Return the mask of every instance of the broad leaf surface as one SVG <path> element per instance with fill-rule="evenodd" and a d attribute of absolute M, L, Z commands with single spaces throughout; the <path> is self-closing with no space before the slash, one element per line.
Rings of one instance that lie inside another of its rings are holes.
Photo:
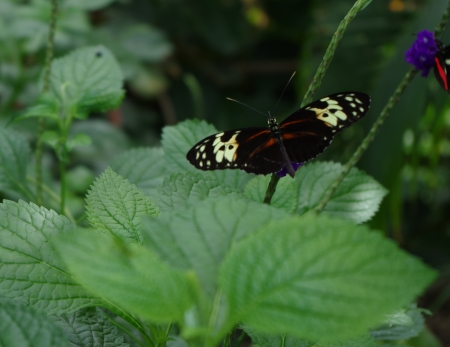
<path fill-rule="evenodd" d="M 57 347 L 69 347 L 70 345 L 67 338 L 61 329 L 53 322 L 51 318 L 28 307 L 10 304 L 5 299 L 0 302 L 0 346 L 11 347 L 27 347 L 34 346 Z"/>
<path fill-rule="evenodd" d="M 279 335 L 275 335 L 267 334 L 262 332 L 258 332 L 254 330 L 248 326 L 243 326 L 242 329 L 252 338 L 252 343 L 257 345 L 261 347 L 314 347 L 313 344 L 295 337 L 289 336 L 285 334 Z"/>
<path fill-rule="evenodd" d="M 102 231 L 107 232 L 125 239 L 131 242 L 142 242 L 142 238 L 140 234 L 139 227 L 143 215 L 157 215 L 159 211 L 158 207 L 142 192 L 133 184 L 131 184 L 108 167 L 107 169 L 94 183 L 86 198 L 87 204 L 87 215 L 92 226 Z"/>
<path fill-rule="evenodd" d="M 83 115 L 93 112 L 103 112 L 117 107 L 122 99 L 124 93 L 122 89 L 123 79 L 119 65 L 109 50 L 102 46 L 95 46 L 78 49 L 63 57 L 55 60 L 52 64 L 50 80 L 51 92 L 57 97 L 60 105 L 72 105 L 76 104 L 79 111 Z"/>
<path fill-rule="evenodd" d="M 169 168 L 172 172 L 182 170 L 196 172 L 203 172 L 192 166 L 186 158 L 188 151 L 199 141 L 208 136 L 218 132 L 213 126 L 203 121 L 190 120 L 179 123 L 175 126 L 171 126 L 163 128 L 162 143 Z M 243 189 L 246 183 L 252 176 L 241 170 L 216 170 L 214 171 L 204 171 L 203 173 L 217 178 L 219 182 L 224 183 L 236 189 Z"/>
<path fill-rule="evenodd" d="M 243 198 L 221 197 L 213 199 L 210 198 L 187 208 L 170 211 L 164 211 L 159 218 L 147 218 L 143 220 L 142 229 L 144 236 L 145 244 L 150 246 L 161 258 L 177 268 L 186 270 L 193 269 L 199 277 L 205 291 L 212 295 L 216 287 L 218 268 L 228 251 L 239 241 L 273 220 L 277 220 L 287 216 L 286 212 L 270 206 L 261 204 Z"/>
<path fill-rule="evenodd" d="M 415 258 L 398 249 L 394 243 L 385 239 L 378 233 L 371 232 L 366 228 L 344 220 L 310 217 L 293 217 L 271 224 L 233 247 L 221 268 L 220 285 L 229 305 L 229 324 L 233 325 L 240 321 L 256 330 L 277 334 L 284 333 L 307 340 L 320 341 L 331 337 L 336 340 L 343 340 L 366 332 L 368 328 L 380 323 L 386 315 L 411 302 L 437 275 Z"/>
<path fill-rule="evenodd" d="M 361 336 L 353 338 L 343 341 L 339 341 L 331 343 L 320 343 L 314 346 L 317 347 L 377 347 L 378 345 L 375 341 L 369 334 L 366 334 Z M 382 346 L 385 347 L 387 346 Z"/>
<path fill-rule="evenodd" d="M 186 172 L 182 173 L 172 174 L 164 179 L 164 181 L 162 185 L 158 187 L 158 197 L 157 204 L 163 209 L 173 209 L 182 206 L 194 204 L 209 197 L 214 197 L 230 195 L 230 194 L 239 197 L 239 194 L 232 188 L 224 184 L 220 184 L 217 179 L 207 174 Z"/>
<path fill-rule="evenodd" d="M 156 193 L 156 189 L 163 181 L 164 177 L 168 171 L 166 166 L 166 162 L 164 158 L 164 154 L 161 148 L 142 148 L 138 149 L 133 149 L 126 152 L 117 157 L 111 164 L 111 168 L 118 174 L 126 179 L 131 183 L 135 185 L 148 196 L 152 196 Z"/>
<path fill-rule="evenodd" d="M 0 206 L 0 295 L 16 300 L 48 314 L 59 314 L 73 311 L 84 306 L 99 304 L 101 302 L 89 294 L 78 284 L 72 278 L 67 272 L 49 239 L 52 236 L 72 230 L 75 226 L 67 218 L 33 204 L 27 204 L 22 201 L 18 203 L 5 200 Z"/>
<path fill-rule="evenodd" d="M 30 150 L 28 143 L 22 136 L 11 129 L 0 128 L 0 190 L 11 190 L 23 194 L 29 193 L 26 181 L 26 176 L 27 164 L 29 160 Z"/>
<path fill-rule="evenodd" d="M 193 301 L 193 289 L 191 276 L 184 272 L 172 269 L 158 259 L 152 251 L 137 244 L 128 244 L 114 236 L 91 231 L 77 230 L 78 231 L 59 236 L 54 241 L 62 258 L 76 279 L 87 288 L 111 304 L 155 322 L 181 321 L 184 313 L 191 305 Z"/>
<path fill-rule="evenodd" d="M 117 327 L 107 318 L 106 313 L 102 314 L 98 308 L 81 309 L 75 313 L 68 315 L 62 315 L 54 318 L 57 325 L 60 326 L 73 346 L 84 347 L 96 346 L 101 347 L 128 347 L 129 345 L 124 342 L 124 338 L 119 332 Z"/>

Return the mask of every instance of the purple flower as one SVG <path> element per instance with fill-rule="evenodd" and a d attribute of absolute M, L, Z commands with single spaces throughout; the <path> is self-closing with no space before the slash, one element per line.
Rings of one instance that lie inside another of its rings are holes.
<path fill-rule="evenodd" d="M 286 165 L 285 164 L 281 170 L 277 172 L 278 177 L 281 177 L 279 178 L 286 176 L 288 173 L 286 167 Z M 303 166 L 303 163 L 299 163 L 291 162 L 292 166 L 295 172 L 299 167 Z"/>
<path fill-rule="evenodd" d="M 438 50 L 434 37 L 433 33 L 427 30 L 423 30 L 417 34 L 417 38 L 413 44 L 408 50 L 405 55 L 406 61 L 414 66 L 417 70 L 422 71 L 421 76 L 424 77 L 428 75 L 429 71 L 434 65 L 434 59 L 436 54 Z"/>

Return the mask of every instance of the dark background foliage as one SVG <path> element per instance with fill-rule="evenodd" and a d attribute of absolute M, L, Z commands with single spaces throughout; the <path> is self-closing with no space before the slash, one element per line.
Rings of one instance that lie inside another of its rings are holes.
<path fill-rule="evenodd" d="M 82 214 L 84 194 L 95 176 L 105 169 L 115 156 L 132 147 L 158 145 L 162 127 L 185 119 L 202 118 L 222 129 L 266 124 L 266 118 L 224 98 L 231 97 L 264 112 L 270 109 L 280 120 L 298 108 L 337 26 L 353 4 L 353 0 L 146 0 L 112 1 L 65 0 L 60 2 L 55 41 L 55 57 L 60 56 L 76 48 L 93 44 L 103 44 L 115 54 L 125 75 L 127 94 L 120 108 L 105 115 L 99 114 L 75 124 L 73 131 L 87 133 L 93 140 L 93 145 L 75 150 L 69 169 L 69 208 Z M 450 174 L 450 105 L 448 96 L 430 75 L 427 79 L 417 77 L 408 88 L 358 166 L 383 184 L 390 192 L 371 224 L 442 272 L 441 280 L 423 297 L 423 303 L 435 312 L 429 321 L 431 330 L 445 343 L 450 344 L 450 335 L 446 328 L 450 322 L 449 279 L 450 249 Z M 347 90 L 364 91 L 372 96 L 372 108 L 364 120 L 341 133 L 320 159 L 345 162 L 357 147 L 404 75 L 411 68 L 404 62 L 404 53 L 418 31 L 435 28 L 447 4 L 444 0 L 379 0 L 373 2 L 355 18 L 345 34 L 316 97 Z M 50 11 L 50 0 L 23 1 L 0 0 L 0 117 L 5 124 L 34 102 L 39 93 L 38 80 L 43 67 Z M 53 153 L 49 149 L 45 156 L 45 164 L 50 174 L 45 179 L 50 186 L 59 179 Z M 27 121 L 15 125 L 34 142 L 35 121 Z M 293 70 L 298 73 L 276 107 L 279 98 Z M 450 34 L 447 30 L 442 41 L 450 43 Z"/>

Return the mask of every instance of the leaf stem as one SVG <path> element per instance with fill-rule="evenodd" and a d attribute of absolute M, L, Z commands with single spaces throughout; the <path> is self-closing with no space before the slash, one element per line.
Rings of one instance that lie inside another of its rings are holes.
<path fill-rule="evenodd" d="M 46 57 L 44 69 L 44 81 L 43 92 L 47 92 L 50 86 L 50 81 L 51 65 L 53 57 L 54 49 L 54 39 L 57 16 L 58 8 L 58 0 L 51 0 L 51 4 L 52 8 L 51 15 L 49 33 L 47 43 Z M 45 122 L 44 117 L 40 117 L 38 123 L 38 128 L 36 148 L 35 152 L 36 162 L 36 201 L 37 205 L 42 205 L 42 159 L 43 145 L 41 137 L 45 129 Z"/>
<path fill-rule="evenodd" d="M 339 43 L 342 38 L 345 31 L 350 22 L 354 19 L 357 13 L 371 2 L 373 0 L 357 0 L 339 25 L 331 40 L 331 41 L 326 51 L 323 59 L 317 70 L 315 75 L 303 99 L 301 106 L 302 107 L 311 102 L 317 90 L 320 86 L 323 78 L 333 57 Z M 273 194 L 275 193 L 279 178 L 276 174 L 272 174 L 270 182 L 265 195 L 264 203 L 270 204 Z"/>

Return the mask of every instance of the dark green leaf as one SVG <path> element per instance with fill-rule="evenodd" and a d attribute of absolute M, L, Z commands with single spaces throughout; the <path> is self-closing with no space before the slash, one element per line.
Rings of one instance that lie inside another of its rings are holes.
<path fill-rule="evenodd" d="M 257 345 L 261 347 L 314 347 L 313 344 L 303 340 L 293 337 L 285 335 L 287 334 L 277 335 L 272 335 L 261 332 L 257 332 L 248 326 L 242 326 L 243 330 L 251 337 L 252 343 Z"/>

